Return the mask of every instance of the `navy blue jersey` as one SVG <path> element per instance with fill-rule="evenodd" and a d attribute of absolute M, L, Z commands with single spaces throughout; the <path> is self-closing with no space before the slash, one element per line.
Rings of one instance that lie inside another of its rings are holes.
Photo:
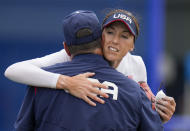
<path fill-rule="evenodd" d="M 137 83 L 132 80 L 127 78 L 123 75 L 111 67 L 109 65 L 103 58 L 102 56 L 93 54 L 85 54 L 81 55 L 75 56 L 71 62 L 62 63 L 52 66 L 44 68 L 45 70 L 56 73 L 72 76 L 82 73 L 89 72 L 95 72 L 94 80 L 108 85 L 110 89 L 100 89 L 110 95 L 108 99 L 102 98 L 105 100 L 105 104 L 99 104 L 98 102 L 96 107 L 91 106 L 82 100 L 71 95 L 63 90 L 50 89 L 46 88 L 36 88 L 30 87 L 26 95 L 15 125 L 16 130 L 21 131 L 28 131 L 32 130 L 41 131 L 134 131 L 138 130 L 147 131 L 158 131 L 163 130 L 162 123 L 158 114 L 156 111 L 152 110 L 151 102 L 149 101 L 144 92 Z"/>

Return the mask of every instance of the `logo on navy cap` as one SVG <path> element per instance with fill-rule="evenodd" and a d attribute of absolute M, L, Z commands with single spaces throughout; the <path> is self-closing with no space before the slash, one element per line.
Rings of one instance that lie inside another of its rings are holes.
<path fill-rule="evenodd" d="M 132 23 L 132 19 L 129 17 L 123 14 L 115 14 L 114 13 L 113 18 L 118 19 L 119 18 L 124 20 L 129 21 L 130 25 Z"/>
<path fill-rule="evenodd" d="M 109 25 L 114 22 L 119 21 L 123 22 L 128 28 L 131 33 L 135 36 L 136 39 L 137 37 L 137 32 L 138 34 L 137 29 L 137 28 L 135 23 L 131 16 L 127 14 L 121 13 L 123 12 L 117 12 L 119 13 L 115 13 L 108 17 L 105 21 L 103 25 L 103 28 Z"/>

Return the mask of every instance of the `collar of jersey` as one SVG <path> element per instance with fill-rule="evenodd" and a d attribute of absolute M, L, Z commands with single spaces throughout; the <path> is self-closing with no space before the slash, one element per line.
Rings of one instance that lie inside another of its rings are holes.
<path fill-rule="evenodd" d="M 103 58 L 103 56 L 95 54 L 79 54 L 81 55 L 77 55 L 73 57 L 72 61 L 82 61 L 86 62 L 91 63 L 101 64 L 102 66 L 102 64 L 107 65 L 109 66 L 108 62 Z"/>

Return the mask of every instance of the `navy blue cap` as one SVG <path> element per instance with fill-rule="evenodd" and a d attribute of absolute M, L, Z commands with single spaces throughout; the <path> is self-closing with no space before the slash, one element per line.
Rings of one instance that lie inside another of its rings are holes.
<path fill-rule="evenodd" d="M 111 24 L 116 21 L 120 21 L 124 23 L 128 28 L 131 33 L 136 37 L 137 37 L 137 33 L 138 35 L 137 30 L 135 23 L 132 18 L 132 17 L 126 14 L 121 12 L 116 12 L 118 13 L 115 13 L 107 18 L 107 19 L 103 25 L 103 28 Z"/>
<path fill-rule="evenodd" d="M 95 13 L 91 11 L 83 10 L 79 10 L 70 14 L 64 18 L 63 23 L 63 30 L 65 41 L 67 45 L 78 45 L 86 43 L 91 42 L 101 37 L 101 26 L 97 17 Z M 90 35 L 79 38 L 77 36 L 77 32 L 81 29 L 86 29 L 84 28 L 90 29 L 90 32 L 93 32 Z"/>

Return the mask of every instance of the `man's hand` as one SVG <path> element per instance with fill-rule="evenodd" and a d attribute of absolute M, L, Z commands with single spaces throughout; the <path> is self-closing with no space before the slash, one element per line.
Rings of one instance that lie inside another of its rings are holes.
<path fill-rule="evenodd" d="M 175 101 L 173 97 L 165 96 L 165 97 L 156 101 L 156 109 L 159 114 L 161 118 L 163 123 L 165 123 L 170 120 L 175 111 L 176 105 Z"/>
<path fill-rule="evenodd" d="M 95 88 L 95 87 L 107 89 L 108 88 L 107 86 L 102 84 L 98 82 L 92 82 L 87 79 L 87 78 L 91 77 L 96 74 L 94 73 L 83 73 L 85 74 L 80 74 L 72 77 L 61 75 L 60 76 L 57 82 L 56 87 L 58 89 L 64 89 L 68 91 L 68 92 L 74 96 L 82 99 L 89 104 L 93 106 L 96 106 L 96 103 L 91 100 L 92 99 L 102 104 L 103 104 L 106 102 L 103 100 L 96 96 L 99 95 L 105 98 L 106 98 L 110 97 L 105 93 L 101 92 L 99 89 Z"/>

